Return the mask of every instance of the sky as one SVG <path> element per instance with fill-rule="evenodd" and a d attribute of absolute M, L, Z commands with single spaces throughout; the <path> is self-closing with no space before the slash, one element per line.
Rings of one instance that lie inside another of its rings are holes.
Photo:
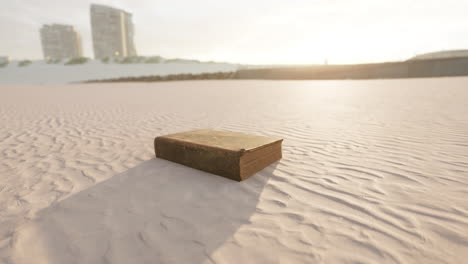
<path fill-rule="evenodd" d="M 138 55 L 158 55 L 169 58 L 183 58 L 253 64 L 292 64 L 357 63 L 405 60 L 417 54 L 434 51 L 456 49 L 468 49 L 468 1 L 464 0 L 279 0 L 239 0 L 233 1 L 213 0 L 2 0 L 0 12 L 0 56 L 9 56 L 14 59 L 42 59 L 42 52 L 38 29 L 44 24 L 57 23 L 73 25 L 82 37 L 84 56 L 93 57 L 89 9 L 91 3 L 103 4 L 123 9 L 133 14 L 133 22 L 135 26 L 135 43 Z"/>

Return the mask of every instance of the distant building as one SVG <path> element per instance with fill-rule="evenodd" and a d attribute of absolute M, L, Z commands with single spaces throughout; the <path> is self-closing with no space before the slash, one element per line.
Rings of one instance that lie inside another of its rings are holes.
<path fill-rule="evenodd" d="M 122 10 L 107 6 L 102 5 L 92 4 L 90 8 L 92 36 L 94 55 L 96 59 L 100 59 L 108 57 L 112 57 L 116 56 L 119 57 L 136 56 L 136 51 L 133 39 L 134 37 L 134 29 L 132 21 L 132 14 Z"/>
<path fill-rule="evenodd" d="M 74 27 L 69 25 L 53 24 L 51 25 L 45 25 L 40 29 L 40 33 L 44 58 L 47 60 L 52 59 L 60 59 L 80 57 L 82 56 L 81 39 L 79 33 L 75 31 Z"/>

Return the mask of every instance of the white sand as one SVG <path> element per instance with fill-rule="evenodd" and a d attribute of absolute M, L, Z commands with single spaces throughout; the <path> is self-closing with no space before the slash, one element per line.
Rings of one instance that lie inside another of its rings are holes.
<path fill-rule="evenodd" d="M 315 263 L 466 263 L 468 254 L 468 78 L 432 79 L 380 81 L 234 81 L 104 84 L 49 86 L 2 86 L 0 92 L 0 263 Z M 284 159 L 245 181 L 239 183 L 162 160 L 154 159 L 153 140 L 155 136 L 196 128 L 212 128 L 284 137 Z"/>
<path fill-rule="evenodd" d="M 239 66 L 235 64 L 221 63 L 169 63 L 147 64 L 143 63 L 135 64 L 116 64 L 112 63 L 106 64 L 96 60 L 92 60 L 85 64 L 76 65 L 48 64 L 43 61 L 34 61 L 31 65 L 23 67 L 18 67 L 17 62 L 13 62 L 5 67 L 0 67 L 0 85 L 21 84 L 61 84 L 91 80 L 108 79 L 112 78 L 175 74 L 188 73 L 196 74 L 214 72 L 225 72 L 236 71 Z"/>

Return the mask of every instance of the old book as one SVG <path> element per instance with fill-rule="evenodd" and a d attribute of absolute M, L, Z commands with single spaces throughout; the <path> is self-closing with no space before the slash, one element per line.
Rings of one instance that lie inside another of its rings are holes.
<path fill-rule="evenodd" d="M 242 181 L 276 161 L 282 158 L 281 146 L 283 140 L 279 138 L 266 137 L 225 131 L 220 131 L 204 129 L 156 137 L 154 142 L 156 157 L 171 161 L 238 181 Z"/>

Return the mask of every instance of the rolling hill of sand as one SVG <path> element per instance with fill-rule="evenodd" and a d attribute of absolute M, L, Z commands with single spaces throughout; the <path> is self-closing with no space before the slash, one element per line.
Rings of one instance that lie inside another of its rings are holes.
<path fill-rule="evenodd" d="M 134 77 L 154 75 L 164 75 L 189 73 L 194 74 L 218 72 L 229 72 L 237 70 L 240 65 L 225 63 L 208 63 L 204 62 L 198 63 L 190 62 L 180 63 L 182 62 L 164 63 L 136 63 L 132 64 L 104 63 L 94 60 L 92 60 L 84 64 L 73 65 L 53 64 L 48 64 L 43 61 L 35 61 L 30 65 L 22 67 L 17 66 L 18 62 L 13 62 L 4 67 L 0 67 L 0 85 L 23 84 L 62 84 L 92 80 L 107 79 L 125 77 Z"/>
<path fill-rule="evenodd" d="M 468 255 L 468 78 L 358 81 L 215 81 L 151 83 L 91 84 L 32 86 L 0 86 L 0 263 L 300 263 L 465 263 Z M 283 137 L 283 159 L 241 183 L 154 158 L 153 141 L 155 136 L 197 128 L 211 128 Z"/>

